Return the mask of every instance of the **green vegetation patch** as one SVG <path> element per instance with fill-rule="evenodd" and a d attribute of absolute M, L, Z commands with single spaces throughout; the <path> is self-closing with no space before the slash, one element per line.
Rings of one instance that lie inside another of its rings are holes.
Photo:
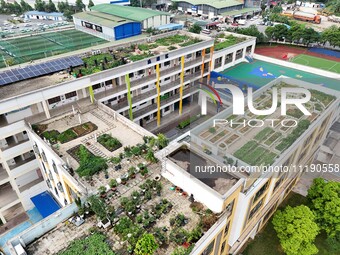
<path fill-rule="evenodd" d="M 233 45 L 237 44 L 246 40 L 246 38 L 238 37 L 236 37 L 232 35 L 227 35 L 221 40 L 215 40 L 214 50 L 218 51 L 222 49 L 227 48 Z"/>
<path fill-rule="evenodd" d="M 286 137 L 282 139 L 280 143 L 276 146 L 276 149 L 282 152 L 295 142 L 308 128 L 310 124 L 310 121 L 308 120 L 301 120 L 298 124 L 296 128 L 293 130 L 291 134 L 290 134 Z"/>
<path fill-rule="evenodd" d="M 272 128 L 266 127 L 266 128 L 259 132 L 254 138 L 255 140 L 260 141 L 267 137 L 269 137 L 273 132 L 274 134 L 274 130 Z"/>
<path fill-rule="evenodd" d="M 102 145 L 108 150 L 112 152 L 116 150 L 122 146 L 122 144 L 117 138 L 110 136 L 112 135 L 106 134 L 102 134 L 102 135 L 98 137 L 97 141 Z"/>
<path fill-rule="evenodd" d="M 177 33 L 177 35 L 161 38 L 156 40 L 156 42 L 158 45 L 165 46 L 171 46 L 169 45 L 184 43 L 184 42 L 189 40 L 190 38 L 189 36 L 183 35 L 178 35 Z"/>
<path fill-rule="evenodd" d="M 322 103 L 323 103 L 324 106 L 328 106 L 330 103 L 336 99 L 336 97 L 332 95 L 327 94 L 317 90 L 308 90 L 311 92 L 312 98 L 312 99 L 315 98 Z"/>
<path fill-rule="evenodd" d="M 113 255 L 117 254 L 113 251 L 112 251 L 110 247 L 106 241 L 107 237 L 104 235 L 100 233 L 96 233 L 84 238 L 76 240 L 71 243 L 66 250 L 59 253 L 57 254 L 60 255 L 78 255 L 80 254 L 85 255 L 102 254 L 109 255 Z"/>
<path fill-rule="evenodd" d="M 106 160 L 104 158 L 91 154 L 83 145 L 79 145 L 79 149 L 76 153 L 79 158 L 79 163 L 80 165 L 76 171 L 80 177 L 92 176 L 93 175 L 103 170 L 106 170 L 108 167 Z"/>

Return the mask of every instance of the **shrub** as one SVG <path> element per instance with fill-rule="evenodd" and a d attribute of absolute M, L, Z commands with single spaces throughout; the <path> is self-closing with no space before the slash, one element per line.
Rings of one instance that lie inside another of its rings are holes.
<path fill-rule="evenodd" d="M 80 160 L 80 165 L 78 169 L 76 171 L 80 177 L 89 176 L 91 176 L 99 172 L 108 168 L 108 166 L 105 159 L 98 156 L 95 156 L 89 153 L 86 148 L 82 145 L 81 145 L 78 152 L 78 156 Z"/>
<path fill-rule="evenodd" d="M 69 129 L 65 131 L 58 135 L 58 139 L 61 143 L 65 143 L 77 138 L 77 134 L 71 129 Z"/>
<path fill-rule="evenodd" d="M 122 146 L 121 142 L 116 138 L 115 138 L 108 134 L 104 134 L 100 136 L 99 136 L 97 140 L 100 144 L 104 146 L 107 150 L 111 151 L 111 152 L 116 150 Z"/>

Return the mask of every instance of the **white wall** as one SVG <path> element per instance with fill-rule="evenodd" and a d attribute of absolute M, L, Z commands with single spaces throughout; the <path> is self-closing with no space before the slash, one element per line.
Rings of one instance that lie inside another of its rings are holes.
<path fill-rule="evenodd" d="M 26 211 L 32 209 L 33 209 L 34 205 L 31 200 L 30 198 L 31 198 L 47 190 L 48 190 L 48 188 L 45 181 L 43 181 L 38 184 L 30 188 L 21 193 L 21 199 L 23 206 Z"/>

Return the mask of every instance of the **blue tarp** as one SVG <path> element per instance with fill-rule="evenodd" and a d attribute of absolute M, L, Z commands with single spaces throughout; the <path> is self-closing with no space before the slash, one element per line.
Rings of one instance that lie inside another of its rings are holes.
<path fill-rule="evenodd" d="M 156 29 L 161 30 L 178 30 L 183 28 L 183 25 L 174 23 L 170 23 L 172 24 L 168 24 L 162 25 L 158 27 L 156 27 Z"/>
<path fill-rule="evenodd" d="M 60 205 L 55 201 L 49 192 L 45 191 L 31 198 L 31 200 L 42 216 L 44 219 L 58 210 L 60 209 Z"/>

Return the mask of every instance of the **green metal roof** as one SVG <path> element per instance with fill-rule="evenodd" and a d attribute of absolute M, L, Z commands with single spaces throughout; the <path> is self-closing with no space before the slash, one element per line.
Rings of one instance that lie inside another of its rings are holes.
<path fill-rule="evenodd" d="M 91 10 L 100 12 L 132 20 L 141 22 L 146 19 L 159 15 L 165 15 L 170 16 L 170 14 L 169 13 L 152 10 L 143 8 L 127 6 L 123 6 L 112 4 L 100 4 L 92 7 Z"/>
<path fill-rule="evenodd" d="M 241 5 L 245 4 L 243 0 L 237 1 L 239 0 L 209 0 L 211 1 L 204 0 L 171 0 L 174 2 L 185 2 L 189 3 L 193 5 L 208 5 L 213 7 L 217 9 L 219 9 L 234 6 Z"/>
<path fill-rule="evenodd" d="M 244 14 L 250 12 L 257 11 L 261 11 L 261 9 L 259 8 L 242 8 L 244 9 L 230 11 L 221 13 L 220 15 L 227 16 L 231 16 Z"/>
<path fill-rule="evenodd" d="M 120 17 L 115 16 L 102 13 L 98 12 L 80 12 L 82 13 L 77 13 L 73 15 L 75 17 L 83 20 L 92 23 L 112 28 L 129 22 L 135 22 L 132 20 L 124 19 Z"/>

